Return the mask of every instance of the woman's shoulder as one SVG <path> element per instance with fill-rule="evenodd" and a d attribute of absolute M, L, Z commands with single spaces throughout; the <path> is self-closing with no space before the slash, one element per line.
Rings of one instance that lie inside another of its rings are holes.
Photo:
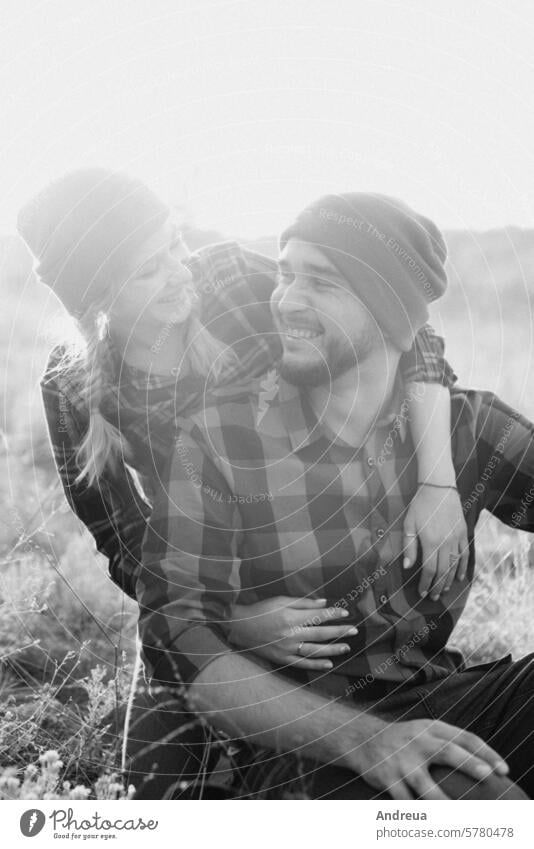
<path fill-rule="evenodd" d="M 44 396 L 59 396 L 61 403 L 80 410 L 85 406 L 82 375 L 76 359 L 67 345 L 60 343 L 53 347 L 49 354 L 45 368 L 40 380 L 41 390 Z"/>

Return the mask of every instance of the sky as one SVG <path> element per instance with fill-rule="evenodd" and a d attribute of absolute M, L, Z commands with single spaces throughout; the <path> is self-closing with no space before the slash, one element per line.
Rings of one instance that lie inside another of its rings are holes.
<path fill-rule="evenodd" d="M 19 206 L 50 179 L 72 168 L 97 163 L 137 174 L 156 188 L 172 203 L 185 202 L 197 226 L 215 228 L 228 235 L 252 237 L 278 232 L 307 202 L 328 191 L 376 191 L 400 197 L 444 227 L 483 229 L 508 225 L 534 227 L 534 6 L 526 0 L 215 0 L 1 0 L 0 9 L 1 54 L 0 59 L 0 232 L 13 231 Z"/>

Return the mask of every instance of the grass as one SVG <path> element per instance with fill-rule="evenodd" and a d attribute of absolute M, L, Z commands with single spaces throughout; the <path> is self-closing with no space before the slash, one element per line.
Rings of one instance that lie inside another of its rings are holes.
<path fill-rule="evenodd" d="M 56 564 L 47 552 L 28 542 L 2 562 L 0 591 L 0 763 L 4 769 L 0 776 L 0 798 L 82 798 L 82 787 L 95 798 L 115 798 L 119 760 L 126 701 L 133 668 L 136 605 L 127 601 L 105 576 L 87 534 L 76 531 Z M 123 786 L 118 798 L 126 798 Z"/>

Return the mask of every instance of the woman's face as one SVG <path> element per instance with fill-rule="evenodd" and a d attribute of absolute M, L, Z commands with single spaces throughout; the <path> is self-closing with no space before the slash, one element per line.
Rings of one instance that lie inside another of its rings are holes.
<path fill-rule="evenodd" d="M 114 325 L 134 333 L 136 328 L 166 325 L 180 325 L 189 317 L 196 297 L 191 272 L 183 262 L 190 255 L 174 222 L 170 218 L 165 224 L 142 244 L 131 256 L 125 280 L 117 287 L 110 312 Z"/>

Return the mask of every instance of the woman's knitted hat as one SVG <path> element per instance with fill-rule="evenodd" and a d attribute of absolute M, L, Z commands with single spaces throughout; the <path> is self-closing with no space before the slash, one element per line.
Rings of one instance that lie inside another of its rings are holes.
<path fill-rule="evenodd" d="M 124 272 L 131 252 L 165 223 L 170 211 L 154 192 L 140 181 L 122 173 L 100 168 L 86 168 L 70 172 L 49 184 L 24 206 L 18 215 L 18 230 L 38 263 L 36 270 L 39 279 L 53 290 L 71 314 L 78 318 L 89 305 L 104 294 L 117 275 Z"/>

